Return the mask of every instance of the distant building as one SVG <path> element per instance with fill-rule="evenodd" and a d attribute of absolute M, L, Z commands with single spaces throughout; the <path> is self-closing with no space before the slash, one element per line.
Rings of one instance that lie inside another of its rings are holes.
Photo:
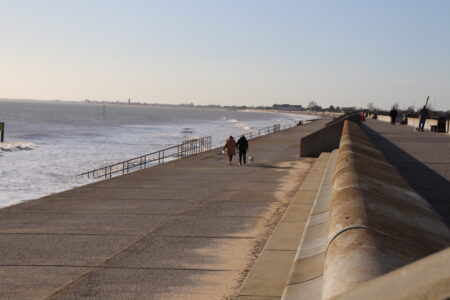
<path fill-rule="evenodd" d="M 271 107 L 274 109 L 278 110 L 295 111 L 300 111 L 305 109 L 301 106 L 303 105 L 299 105 L 281 104 L 275 104 Z"/>

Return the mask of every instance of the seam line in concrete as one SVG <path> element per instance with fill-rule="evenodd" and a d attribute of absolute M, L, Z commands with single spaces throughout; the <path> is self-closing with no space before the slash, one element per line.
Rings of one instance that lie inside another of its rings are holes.
<path fill-rule="evenodd" d="M 325 255 L 326 255 L 330 246 L 336 238 L 345 232 L 352 230 L 366 230 L 374 232 L 393 239 L 409 246 L 418 249 L 431 253 L 434 249 L 429 249 L 417 246 L 407 242 L 399 238 L 389 234 L 363 226 L 353 226 L 344 229 L 335 234 L 329 241 L 325 251 Z"/>
<path fill-rule="evenodd" d="M 143 235 L 141 234 L 113 234 L 93 233 L 60 233 L 32 232 L 0 232 L 0 235 L 59 235 L 80 236 L 130 236 L 139 237 Z"/>
<path fill-rule="evenodd" d="M 106 269 L 129 269 L 134 270 L 132 269 L 141 270 L 166 270 L 189 271 L 209 271 L 226 272 L 230 272 L 241 271 L 236 269 L 220 269 L 198 268 L 181 268 L 159 267 L 133 267 L 111 266 L 105 266 L 83 265 L 67 265 L 35 264 L 22 265 L 16 264 L 0 264 L 0 267 L 51 267 L 74 268 L 83 268 Z"/>
<path fill-rule="evenodd" d="M 319 278 L 323 276 L 323 272 L 322 274 L 313 278 L 306 280 L 298 282 L 293 283 L 289 283 L 288 286 L 290 286 L 303 283 Z"/>
<path fill-rule="evenodd" d="M 131 214 L 127 214 L 105 213 L 86 213 L 82 212 L 68 213 L 63 211 L 43 210 L 39 210 L 25 209 L 27 210 L 23 210 L 23 214 L 25 214 L 30 213 L 28 214 L 37 213 L 47 214 L 49 213 L 53 214 L 72 215 L 103 215 L 126 216 L 178 216 L 178 214 L 162 214 L 152 213 L 144 214 L 146 213 Z M 253 216 L 245 216 L 225 215 L 203 214 L 190 214 L 187 216 L 203 216 L 207 217 L 230 218 L 253 218 L 257 219 L 259 218 L 263 218 L 265 217 Z M 238 202 L 240 201 L 235 201 Z"/>
<path fill-rule="evenodd" d="M 266 249 L 266 251 L 277 252 L 294 252 L 297 250 L 289 249 L 281 249 L 270 248 Z"/>
<path fill-rule="evenodd" d="M 250 294 L 241 294 L 238 296 L 243 296 L 258 297 L 270 297 L 280 299 L 281 297 L 281 295 L 274 295 L 276 296 L 270 295 L 266 295 Z"/>
<path fill-rule="evenodd" d="M 230 236 L 198 236 L 180 235 L 173 235 L 155 234 L 151 234 L 148 236 L 163 237 L 184 238 L 206 238 L 225 239 L 256 239 L 259 237 L 248 237 Z"/>

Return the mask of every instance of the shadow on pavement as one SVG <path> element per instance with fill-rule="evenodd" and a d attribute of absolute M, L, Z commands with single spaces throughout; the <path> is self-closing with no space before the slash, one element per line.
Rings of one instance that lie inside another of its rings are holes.
<path fill-rule="evenodd" d="M 251 167 L 265 168 L 278 169 L 292 169 L 292 167 L 286 167 L 270 165 L 260 164 L 247 164 L 244 166 Z"/>
<path fill-rule="evenodd" d="M 417 193 L 424 197 L 441 217 L 446 224 L 450 227 L 450 184 L 446 179 L 412 156 L 388 140 L 366 125 L 363 125 L 363 129 L 377 148 L 381 151 L 390 163 L 398 170 L 402 177 L 406 179 L 410 186 L 415 189 Z"/>

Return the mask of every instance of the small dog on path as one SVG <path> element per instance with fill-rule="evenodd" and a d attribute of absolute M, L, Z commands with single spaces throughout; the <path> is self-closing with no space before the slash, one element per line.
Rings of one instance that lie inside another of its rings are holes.
<path fill-rule="evenodd" d="M 249 164 L 253 164 L 254 160 L 254 158 L 251 154 L 250 156 L 249 154 L 248 159 Z"/>

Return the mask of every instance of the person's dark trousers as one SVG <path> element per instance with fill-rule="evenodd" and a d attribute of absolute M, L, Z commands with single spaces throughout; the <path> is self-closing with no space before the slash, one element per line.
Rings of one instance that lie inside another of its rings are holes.
<path fill-rule="evenodd" d="M 391 124 L 394 125 L 395 125 L 395 121 L 397 121 L 395 119 L 397 118 L 391 117 Z"/>
<path fill-rule="evenodd" d="M 243 163 L 246 164 L 246 153 L 247 152 L 239 151 L 239 163 L 242 164 L 242 159 L 243 161 Z"/>
<path fill-rule="evenodd" d="M 424 127 L 426 120 L 426 118 L 420 118 L 419 125 L 419 129 L 420 131 L 424 131 Z"/>

